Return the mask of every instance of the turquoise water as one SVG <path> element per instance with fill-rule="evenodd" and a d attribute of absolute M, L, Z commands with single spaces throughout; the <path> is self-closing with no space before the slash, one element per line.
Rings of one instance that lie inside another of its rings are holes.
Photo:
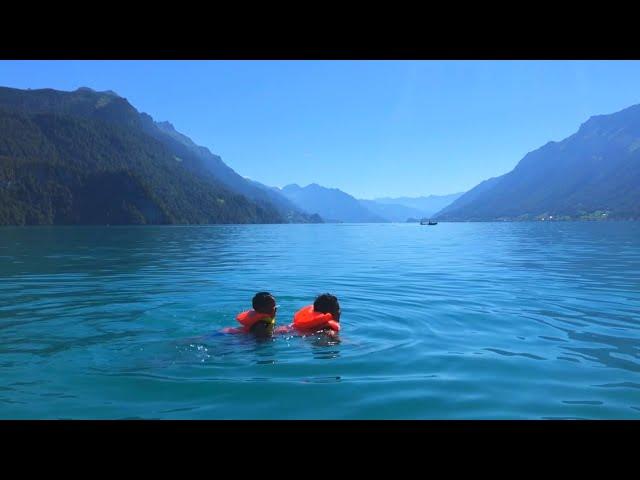
<path fill-rule="evenodd" d="M 0 229 L 0 418 L 350 419 L 443 419 L 640 418 L 640 222 L 540 223 L 442 223 L 432 228 L 413 224 L 271 225 L 180 227 L 41 227 Z M 235 326 L 234 314 L 249 307 L 253 293 L 268 289 L 278 298 L 278 324 L 289 324 L 292 314 L 324 290 L 338 295 L 343 310 L 340 343 L 324 339 L 281 336 L 268 341 L 214 333 L 225 326 Z"/>

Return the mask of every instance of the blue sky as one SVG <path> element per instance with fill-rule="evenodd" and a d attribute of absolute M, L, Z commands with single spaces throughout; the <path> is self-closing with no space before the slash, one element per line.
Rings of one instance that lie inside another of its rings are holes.
<path fill-rule="evenodd" d="M 52 88 L 71 91 L 83 85 L 99 90 L 113 90 L 159 121 L 167 120 L 197 143 L 208 147 L 240 174 L 272 186 L 315 183 L 339 188 L 359 198 L 444 194 L 467 190 L 485 179 L 508 172 L 527 153 L 552 140 L 558 141 L 575 132 L 591 115 L 611 113 L 640 102 L 640 62 L 636 61 L 0 61 L 0 85 L 18 88 Z"/>

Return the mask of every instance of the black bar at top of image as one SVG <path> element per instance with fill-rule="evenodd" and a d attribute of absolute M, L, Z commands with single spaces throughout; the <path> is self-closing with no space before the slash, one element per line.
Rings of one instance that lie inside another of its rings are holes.
<path fill-rule="evenodd" d="M 575 47 L 562 45 L 549 49 L 542 46 L 531 47 L 521 46 L 494 46 L 488 45 L 466 46 L 444 45 L 433 46 L 427 45 L 379 45 L 375 46 L 309 47 L 291 45 L 278 47 L 265 45 L 261 46 L 230 45 L 222 47 L 166 46 L 146 47 L 134 46 L 126 49 L 115 47 L 78 48 L 52 45 L 48 47 L 6 46 L 0 48 L 0 60 L 336 60 L 340 61 L 357 60 L 633 60 L 640 59 L 640 50 L 631 46 L 610 48 L 605 45 L 598 47 Z"/>

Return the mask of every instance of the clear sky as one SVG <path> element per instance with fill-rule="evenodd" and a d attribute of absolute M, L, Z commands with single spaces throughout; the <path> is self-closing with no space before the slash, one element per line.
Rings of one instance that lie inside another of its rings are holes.
<path fill-rule="evenodd" d="M 468 190 L 484 179 L 508 172 L 527 153 L 552 140 L 558 141 L 575 132 L 591 115 L 611 113 L 640 102 L 640 61 L 0 61 L 0 85 L 18 88 L 52 88 L 70 91 L 85 85 L 97 90 L 113 90 L 158 121 L 169 120 L 178 130 L 220 155 L 239 174 L 273 186 L 316 183 L 339 188 L 359 198 L 445 194 Z"/>

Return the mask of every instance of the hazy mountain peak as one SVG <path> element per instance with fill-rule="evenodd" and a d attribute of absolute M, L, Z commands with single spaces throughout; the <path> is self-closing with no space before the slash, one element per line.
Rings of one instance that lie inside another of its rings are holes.
<path fill-rule="evenodd" d="M 373 204 L 366 203 L 370 209 L 396 221 L 405 221 L 401 217 L 409 215 L 415 218 L 422 216 L 428 217 L 438 212 L 449 205 L 463 195 L 463 192 L 445 195 L 435 195 L 431 194 L 427 196 L 413 197 L 399 197 L 395 198 L 389 197 L 376 198 L 372 200 Z M 392 208 L 394 206 L 403 208 Z"/>
<path fill-rule="evenodd" d="M 582 133 L 585 131 L 603 128 L 610 130 L 614 128 L 637 126 L 640 118 L 640 104 L 636 104 L 613 113 L 594 115 L 590 117 L 586 122 L 582 123 L 578 132 L 578 133 Z"/>
<path fill-rule="evenodd" d="M 82 92 L 96 94 L 102 94 L 121 98 L 117 93 L 112 90 L 108 90 L 100 92 L 93 89 L 89 87 L 83 86 L 84 87 L 80 87 L 74 92 Z"/>
<path fill-rule="evenodd" d="M 285 185 L 281 191 L 288 199 L 300 208 L 310 214 L 318 214 L 324 219 L 328 221 L 341 222 L 380 222 L 385 220 L 382 217 L 372 212 L 352 196 L 336 188 L 330 188 L 324 187 L 316 183 L 312 183 L 303 188 L 296 184 Z"/>
<path fill-rule="evenodd" d="M 171 131 L 175 132 L 176 130 L 173 124 L 168 121 L 158 121 L 160 122 L 156 122 L 156 125 L 164 130 Z"/>

